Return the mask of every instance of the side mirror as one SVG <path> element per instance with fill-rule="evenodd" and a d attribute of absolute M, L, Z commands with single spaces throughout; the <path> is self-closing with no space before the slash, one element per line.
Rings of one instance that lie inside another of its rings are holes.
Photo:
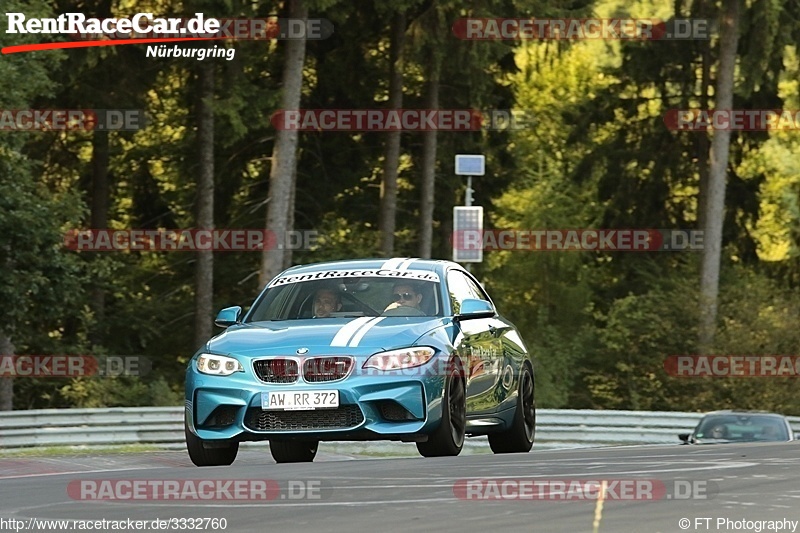
<path fill-rule="evenodd" d="M 679 434 L 678 436 L 681 441 L 683 441 L 684 444 L 688 444 L 689 443 L 689 439 L 691 435 L 690 433 L 685 433 L 683 434 Z"/>
<path fill-rule="evenodd" d="M 490 318 L 495 316 L 496 312 L 492 304 L 486 300 L 474 299 L 465 299 L 461 302 L 460 311 L 455 317 L 462 320 L 466 319 L 485 318 Z"/>
<path fill-rule="evenodd" d="M 800 433 L 795 433 L 795 440 L 800 440 Z"/>
<path fill-rule="evenodd" d="M 215 320 L 215 324 L 220 327 L 226 328 L 233 325 L 238 324 L 242 310 L 241 306 L 232 306 L 234 307 L 223 308 L 218 314 Z"/>

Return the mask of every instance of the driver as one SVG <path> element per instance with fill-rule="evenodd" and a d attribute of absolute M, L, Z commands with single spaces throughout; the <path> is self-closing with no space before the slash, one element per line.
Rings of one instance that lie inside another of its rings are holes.
<path fill-rule="evenodd" d="M 407 282 L 402 282 L 394 284 L 392 292 L 393 302 L 388 305 L 385 310 L 386 311 L 403 307 L 410 307 L 419 310 L 422 299 L 422 294 L 419 293 L 414 285 Z"/>
<path fill-rule="evenodd" d="M 718 439 L 724 439 L 728 437 L 727 427 L 723 425 L 717 425 L 712 429 L 710 434 L 711 438 Z"/>
<path fill-rule="evenodd" d="M 314 318 L 324 318 L 331 317 L 332 313 L 339 311 L 342 307 L 341 297 L 338 291 L 330 288 L 321 288 L 315 294 L 313 305 L 313 314 Z"/>

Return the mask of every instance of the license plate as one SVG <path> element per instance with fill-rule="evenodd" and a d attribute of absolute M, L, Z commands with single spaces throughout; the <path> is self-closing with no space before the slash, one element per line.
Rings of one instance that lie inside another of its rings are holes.
<path fill-rule="evenodd" d="M 337 408 L 339 405 L 339 390 L 289 390 L 287 391 L 273 391 L 261 393 L 261 404 L 263 410 L 310 410 L 330 408 Z"/>

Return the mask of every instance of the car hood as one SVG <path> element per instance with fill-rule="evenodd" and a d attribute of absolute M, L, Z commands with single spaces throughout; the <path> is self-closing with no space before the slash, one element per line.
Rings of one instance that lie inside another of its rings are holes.
<path fill-rule="evenodd" d="M 205 349 L 213 353 L 254 356 L 277 355 L 294 355 L 300 348 L 306 348 L 308 355 L 331 354 L 370 354 L 378 351 L 414 345 L 417 340 L 426 333 L 444 324 L 445 319 L 428 317 L 358 317 L 257 322 L 233 326 L 209 341 Z"/>

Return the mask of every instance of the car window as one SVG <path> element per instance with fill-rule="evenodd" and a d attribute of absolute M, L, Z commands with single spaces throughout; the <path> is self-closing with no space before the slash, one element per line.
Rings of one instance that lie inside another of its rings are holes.
<path fill-rule="evenodd" d="M 464 299 L 477 299 L 488 300 L 483 293 L 472 280 L 459 271 L 455 270 L 450 270 L 447 275 L 448 290 L 454 315 L 460 313 L 461 304 Z"/>
<path fill-rule="evenodd" d="M 727 415 L 721 416 L 706 417 L 699 425 L 696 435 L 698 439 L 709 440 L 738 441 L 784 441 L 789 440 L 788 430 L 781 421 L 773 417 L 753 415 Z"/>
<path fill-rule="evenodd" d="M 475 280 L 468 276 L 464 276 L 470 288 L 472 293 L 475 294 L 474 298 L 475 298 L 487 301 L 491 301 L 486 293 L 482 287 Z"/>

